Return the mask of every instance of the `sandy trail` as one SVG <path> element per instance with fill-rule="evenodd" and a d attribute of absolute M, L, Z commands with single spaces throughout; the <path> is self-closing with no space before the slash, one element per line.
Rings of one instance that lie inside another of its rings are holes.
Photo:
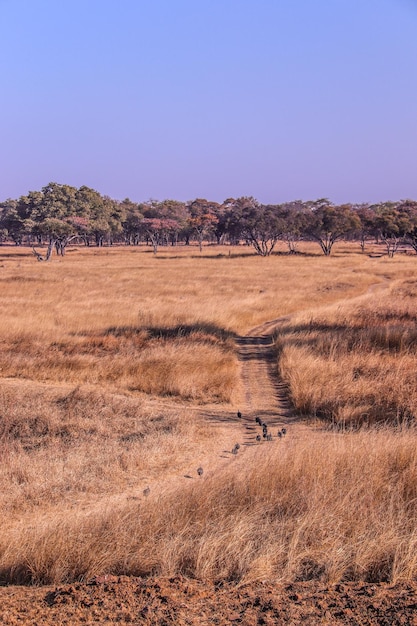
<path fill-rule="evenodd" d="M 274 332 L 289 318 L 280 318 L 265 323 L 251 330 L 247 334 L 236 339 L 236 347 L 241 369 L 243 396 L 239 410 L 242 416 L 238 418 L 237 411 L 232 413 L 221 410 L 201 411 L 202 417 L 214 423 L 218 429 L 216 433 L 220 446 L 218 454 L 208 456 L 202 460 L 202 466 L 207 469 L 206 475 L 212 475 L 232 462 L 240 465 L 246 455 L 255 456 L 262 453 L 265 445 L 270 446 L 276 443 L 283 446 L 295 434 L 294 428 L 297 424 L 297 437 L 301 428 L 308 429 L 300 423 L 292 408 L 287 387 L 279 377 L 276 351 L 274 347 Z M 262 427 L 256 423 L 256 418 L 267 424 L 268 434 L 272 435 L 272 441 L 264 440 Z M 278 437 L 278 432 L 285 427 L 288 433 L 282 437 Z M 233 455 L 232 450 L 236 443 L 240 445 L 237 455 Z"/>

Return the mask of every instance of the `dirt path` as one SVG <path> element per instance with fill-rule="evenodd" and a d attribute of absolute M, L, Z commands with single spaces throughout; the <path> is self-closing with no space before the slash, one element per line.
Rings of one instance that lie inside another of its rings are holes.
<path fill-rule="evenodd" d="M 265 323 L 251 330 L 247 335 L 238 337 L 236 341 L 236 346 L 241 367 L 241 374 L 244 396 L 239 410 L 243 416 L 239 418 L 236 411 L 230 411 L 214 406 L 199 411 L 201 418 L 207 420 L 211 425 L 212 432 L 211 443 L 197 458 L 193 451 L 185 457 L 179 467 L 164 473 L 163 478 L 148 481 L 145 477 L 141 478 L 138 485 L 127 492 L 115 494 L 106 500 L 114 506 L 128 499 L 145 498 L 150 501 L 168 492 L 178 489 L 183 484 L 184 479 L 198 481 L 214 475 L 233 462 L 237 467 L 243 462 L 246 454 L 254 455 L 262 453 L 263 446 L 281 442 L 284 446 L 288 436 L 292 436 L 293 427 L 297 424 L 297 430 L 308 427 L 298 425 L 290 403 L 288 390 L 278 376 L 277 358 L 273 343 L 273 332 L 289 318 L 280 318 Z M 256 417 L 266 424 L 273 441 L 264 440 L 262 427 L 254 421 Z M 279 439 L 277 432 L 285 427 L 289 432 Z M 200 466 L 204 472 L 201 478 L 196 471 Z M 232 451 L 239 444 L 237 455 Z M 148 495 L 144 495 L 144 489 L 149 489 Z M 100 503 L 95 503 L 94 507 L 99 507 Z"/>
<path fill-rule="evenodd" d="M 236 345 L 241 368 L 241 376 L 244 395 L 240 409 L 242 417 L 219 410 L 203 411 L 202 416 L 226 428 L 219 428 L 218 436 L 223 442 L 222 451 L 217 458 L 208 458 L 203 461 L 213 474 L 219 467 L 219 458 L 224 459 L 230 458 L 234 442 L 240 444 L 239 457 L 250 449 L 256 454 L 255 446 L 260 449 L 262 445 L 270 445 L 278 440 L 278 431 L 285 427 L 287 434 L 280 442 L 301 438 L 313 428 L 296 415 L 291 404 L 289 390 L 279 375 L 277 354 L 274 348 L 274 336 L 284 324 L 290 320 L 290 316 L 284 316 L 274 320 L 268 321 L 250 330 L 247 334 L 236 339 Z M 354 301 L 389 288 L 389 280 L 383 282 L 372 284 L 364 294 L 343 300 Z M 262 428 L 254 421 L 257 417 L 268 426 L 268 431 L 272 436 L 272 442 L 264 441 Z M 261 442 L 257 441 L 257 437 L 261 436 Z"/>
<path fill-rule="evenodd" d="M 201 411 L 202 417 L 214 423 L 217 428 L 216 437 L 219 442 L 219 452 L 202 460 L 202 465 L 209 475 L 223 469 L 228 462 L 241 463 L 246 454 L 253 456 L 262 453 L 263 446 L 269 446 L 279 442 L 281 446 L 293 435 L 295 426 L 299 437 L 305 426 L 300 423 L 292 408 L 287 387 L 279 377 L 276 351 L 274 347 L 274 333 L 288 318 L 284 317 L 261 324 L 236 340 L 236 346 L 241 369 L 243 396 L 239 410 L 241 417 L 237 416 L 237 411 L 233 413 L 214 409 Z M 267 433 L 273 440 L 264 439 L 263 428 L 256 422 L 256 418 L 267 425 Z M 236 455 L 232 450 L 236 444 L 240 446 Z M 281 436 L 282 428 L 286 430 L 286 434 Z"/>
<path fill-rule="evenodd" d="M 281 318 L 266 323 L 253 329 L 246 335 L 237 339 L 238 354 L 242 367 L 242 378 L 245 391 L 245 414 L 247 418 L 253 421 L 256 416 L 273 427 L 287 424 L 295 418 L 289 399 L 289 393 L 283 381 L 279 379 L 276 353 L 273 341 L 273 333 L 288 318 Z"/>

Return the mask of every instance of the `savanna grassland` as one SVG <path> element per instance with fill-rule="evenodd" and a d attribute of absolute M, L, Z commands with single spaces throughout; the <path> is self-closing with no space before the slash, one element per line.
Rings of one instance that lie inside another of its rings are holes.
<path fill-rule="evenodd" d="M 302 254 L 259 258 L 247 247 L 188 247 L 163 248 L 155 257 L 147 247 L 89 249 L 73 248 L 64 258 L 38 264 L 27 248 L 0 247 L 1 318 L 0 337 L 0 466 L 0 580 L 4 583 L 60 584 L 108 574 L 136 576 L 184 576 L 201 581 L 227 581 L 241 584 L 262 581 L 388 582 L 413 581 L 417 574 L 417 435 L 414 427 L 417 411 L 416 372 L 417 259 L 414 255 L 374 258 L 359 254 L 355 246 L 339 245 L 330 259 L 319 254 L 318 248 L 306 244 Z M 235 417 L 237 408 L 245 408 L 245 389 L 235 340 L 260 324 L 280 318 L 275 332 L 276 372 L 286 384 L 295 411 L 284 444 L 249 446 L 233 459 L 219 459 L 228 436 L 235 437 L 240 427 Z M 202 459 L 209 470 L 199 479 L 195 471 Z"/>

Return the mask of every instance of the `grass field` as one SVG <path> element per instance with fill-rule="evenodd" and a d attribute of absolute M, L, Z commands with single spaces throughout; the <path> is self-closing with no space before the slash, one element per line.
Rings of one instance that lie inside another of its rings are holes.
<path fill-rule="evenodd" d="M 416 313 L 417 281 L 409 279 L 385 284 L 386 289 L 372 292 L 362 298 L 343 305 L 332 305 L 307 314 L 303 312 L 294 316 L 281 329 L 276 344 L 280 354 L 280 370 L 283 377 L 291 388 L 294 405 L 300 414 L 317 416 L 331 423 L 345 428 L 380 423 L 401 425 L 407 423 L 414 424 L 417 416 L 416 359 L 417 338 Z"/>
<path fill-rule="evenodd" d="M 0 247 L 1 318 L 0 337 L 0 487 L 0 581 L 34 583 L 69 581 L 109 572 L 133 574 L 172 573 L 221 580 L 409 580 L 416 577 L 417 438 L 414 426 L 417 408 L 416 379 L 416 257 L 411 255 L 377 258 L 359 254 L 355 245 L 339 245 L 330 259 L 319 254 L 318 247 L 306 244 L 300 255 L 255 256 L 248 247 L 185 247 L 163 248 L 155 257 L 148 248 L 71 249 L 64 258 L 38 264 L 27 248 Z M 182 479 L 186 468 L 219 453 L 216 426 L 206 415 L 234 415 L 245 396 L 235 338 L 263 322 L 285 317 L 276 333 L 277 369 L 286 383 L 297 414 L 309 425 L 278 454 L 249 449 L 226 468 L 198 481 Z M 146 485 L 153 485 L 150 497 L 142 496 Z"/>

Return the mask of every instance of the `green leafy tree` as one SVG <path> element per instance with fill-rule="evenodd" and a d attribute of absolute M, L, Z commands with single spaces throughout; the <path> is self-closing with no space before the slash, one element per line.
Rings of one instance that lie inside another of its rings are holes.
<path fill-rule="evenodd" d="M 294 201 L 275 206 L 275 211 L 281 220 L 281 239 L 287 244 L 289 253 L 295 255 L 298 251 L 298 244 L 302 239 L 308 220 L 308 210 L 301 200 Z"/>
<path fill-rule="evenodd" d="M 410 220 L 410 215 L 405 211 L 400 209 L 398 203 L 389 202 L 372 205 L 375 212 L 375 225 L 378 232 L 379 236 L 384 243 L 387 251 L 387 255 L 392 258 L 396 253 L 401 242 L 411 230 L 412 224 Z"/>
<path fill-rule="evenodd" d="M 360 225 L 357 234 L 359 237 L 360 245 L 362 253 L 364 253 L 367 241 L 372 238 L 375 238 L 377 234 L 377 229 L 375 221 L 375 213 L 372 209 L 368 204 L 362 204 L 352 207 L 360 221 Z"/>
<path fill-rule="evenodd" d="M 17 200 L 9 199 L 0 204 L 0 228 L 5 237 L 9 237 L 16 245 L 21 245 L 26 234 L 28 234 L 28 223 L 19 214 L 17 207 Z"/>
<path fill-rule="evenodd" d="M 121 202 L 125 216 L 122 225 L 125 243 L 128 245 L 138 245 L 142 231 L 143 211 L 142 207 L 143 206 L 131 201 L 128 197 Z"/>
<path fill-rule="evenodd" d="M 115 203 L 109 198 L 101 196 L 97 191 L 89 194 L 90 199 L 91 201 L 89 209 L 89 223 L 88 232 L 89 238 L 92 237 L 94 242 L 97 247 L 102 247 L 107 239 L 109 242 L 114 231 L 115 219 Z M 120 232 L 123 226 L 120 223 Z"/>
<path fill-rule="evenodd" d="M 414 250 L 417 254 L 417 202 L 409 199 L 405 200 L 402 200 L 398 208 L 400 212 L 405 213 L 408 219 L 408 223 L 406 227 L 405 238 L 406 241 Z"/>
<path fill-rule="evenodd" d="M 39 260 L 48 260 L 55 246 L 58 255 L 64 255 L 66 247 L 71 239 L 75 237 L 77 233 L 73 223 L 71 225 L 71 218 L 74 214 L 76 188 L 56 183 L 50 183 L 39 192 L 31 192 L 26 196 L 22 196 L 17 203 L 16 210 L 19 218 L 23 221 L 24 230 L 35 236 L 40 244 L 45 238 L 49 245 L 45 258 L 39 253 L 33 250 Z"/>
<path fill-rule="evenodd" d="M 351 205 L 334 206 L 328 199 L 321 199 L 308 203 L 310 212 L 306 221 L 305 233 L 310 238 L 317 242 L 320 246 L 325 256 L 330 256 L 334 244 L 360 228 L 360 220 L 358 216 L 352 209 Z"/>
<path fill-rule="evenodd" d="M 270 255 L 274 249 L 276 244 L 279 239 L 283 229 L 283 223 L 274 206 L 266 206 L 259 204 L 257 200 L 252 197 L 241 197 L 235 201 L 233 210 L 234 216 L 238 223 L 237 229 L 249 244 L 253 246 L 257 254 L 265 257 Z"/>

